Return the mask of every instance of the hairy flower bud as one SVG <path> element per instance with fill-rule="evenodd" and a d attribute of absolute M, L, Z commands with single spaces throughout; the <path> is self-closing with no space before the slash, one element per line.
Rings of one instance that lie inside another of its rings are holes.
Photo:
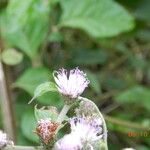
<path fill-rule="evenodd" d="M 56 131 L 59 125 L 58 123 L 53 122 L 49 119 L 40 119 L 42 120 L 38 121 L 38 124 L 36 130 L 37 135 L 38 135 L 45 144 L 47 144 L 52 140 L 53 140 L 54 137 L 56 133 Z"/>

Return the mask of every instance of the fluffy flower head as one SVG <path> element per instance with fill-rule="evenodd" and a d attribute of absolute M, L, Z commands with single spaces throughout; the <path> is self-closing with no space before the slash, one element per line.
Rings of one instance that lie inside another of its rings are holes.
<path fill-rule="evenodd" d="M 71 119 L 70 123 L 71 127 L 71 132 L 79 135 L 81 140 L 84 142 L 88 141 L 89 142 L 96 141 L 100 139 L 101 137 L 102 139 L 102 123 L 101 119 L 96 118 L 94 119 L 89 118 L 85 117 L 76 118 L 78 117 Z"/>
<path fill-rule="evenodd" d="M 87 78 L 85 73 L 77 68 L 74 69 L 69 71 L 68 71 L 65 69 L 61 69 L 58 71 L 54 71 L 54 79 L 57 85 L 57 87 L 60 93 L 64 95 L 64 96 L 68 96 L 70 98 L 76 98 L 83 93 L 83 92 L 88 85 L 89 84 L 89 80 Z"/>
<path fill-rule="evenodd" d="M 0 129 L 0 148 L 1 148 L 7 144 L 7 137 L 6 133 L 3 133 Z"/>
<path fill-rule="evenodd" d="M 71 133 L 67 135 L 66 135 L 55 144 L 55 150 L 80 150 L 88 144 L 89 148 L 89 150 L 92 150 L 93 148 L 92 144 L 98 140 L 102 138 L 102 126 L 101 128 L 102 123 L 101 119 L 94 119 L 83 117 L 78 118 L 76 117 L 77 118 L 72 118 L 70 121 L 71 129 Z"/>
<path fill-rule="evenodd" d="M 71 133 L 71 134 L 66 135 L 61 139 L 57 142 L 56 143 L 54 147 L 54 150 L 81 150 L 83 146 L 83 144 L 81 142 L 80 138 L 75 134 Z"/>
<path fill-rule="evenodd" d="M 123 148 L 125 149 L 121 149 L 124 150 L 136 150 L 132 148 Z"/>

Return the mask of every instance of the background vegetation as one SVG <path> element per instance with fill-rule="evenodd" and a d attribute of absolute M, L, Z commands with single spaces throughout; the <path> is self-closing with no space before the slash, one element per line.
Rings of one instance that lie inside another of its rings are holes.
<path fill-rule="evenodd" d="M 150 121 L 149 119 L 150 115 L 150 49 L 150 1 L 148 0 L 93 0 L 7 0 L 0 0 L 0 19 L 1 41 L 3 48 L 0 56 L 3 63 L 7 65 L 7 73 L 11 82 L 9 85 L 11 89 L 16 121 L 16 136 L 18 145 L 37 145 L 38 139 L 33 132 L 35 124 L 33 113 L 33 107 L 37 102 L 39 106 L 41 105 L 52 105 L 60 107 L 62 103 L 57 93 L 46 94 L 37 99 L 31 106 L 27 104 L 33 95 L 34 89 L 41 83 L 52 79 L 52 71 L 62 67 L 71 68 L 78 66 L 86 72 L 91 82 L 90 87 L 86 92 L 86 96 L 93 100 L 104 114 L 107 122 L 109 133 L 109 137 L 108 141 L 110 150 L 118 150 L 124 147 L 135 147 L 139 150 L 149 150 L 150 146 L 150 133 L 149 129 Z M 127 132 L 143 133 L 135 137 L 129 137 Z M 148 136 L 142 135 L 147 130 Z M 1 127 L 3 122 L 0 121 Z"/>

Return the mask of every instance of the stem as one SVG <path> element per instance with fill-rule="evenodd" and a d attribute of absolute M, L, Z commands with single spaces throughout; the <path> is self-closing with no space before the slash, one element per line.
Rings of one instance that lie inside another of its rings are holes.
<path fill-rule="evenodd" d="M 145 126 L 141 124 L 135 123 L 133 122 L 120 119 L 106 115 L 104 116 L 107 121 L 112 123 L 115 124 L 120 125 L 118 126 L 123 126 L 129 128 L 137 129 L 140 130 L 138 129 L 143 130 L 149 130 L 149 127 L 147 126 Z"/>
<path fill-rule="evenodd" d="M 68 111 L 69 111 L 70 107 L 70 105 L 64 105 L 64 106 L 59 115 L 57 121 L 58 122 L 61 124 L 65 118 Z"/>
<path fill-rule="evenodd" d="M 10 81 L 12 81 L 10 77 L 9 67 L 5 66 L 7 65 L 2 64 L 1 59 L 0 62 L 0 101 L 2 113 L 3 121 L 3 123 L 5 131 L 9 136 L 9 138 L 12 138 L 10 139 L 14 141 L 16 140 L 15 133 L 16 126 L 15 125 L 15 119 L 13 105 L 12 101 L 12 97 L 11 93 L 12 94 L 10 90 L 10 86 L 9 86 L 12 82 Z M 2 38 L 0 34 L 0 54 L 4 51 L 5 47 L 5 44 L 3 39 Z M 0 28 L 0 32 L 1 34 L 1 30 Z"/>
<path fill-rule="evenodd" d="M 95 103 L 88 99 L 80 96 L 77 98 L 80 100 L 87 101 L 91 103 L 93 104 L 91 105 L 94 105 L 98 113 L 101 118 L 103 123 L 104 135 L 104 136 L 105 150 L 108 150 L 107 137 L 107 128 L 106 123 L 103 116 L 98 108 Z"/>
<path fill-rule="evenodd" d="M 2 112 L 3 122 L 4 128 L 6 132 L 13 141 L 15 141 L 15 122 L 13 112 L 13 108 L 9 89 L 6 77 L 6 72 L 5 74 L 3 66 L 0 60 L 0 95 L 1 101 L 0 101 Z"/>
<path fill-rule="evenodd" d="M 44 150 L 43 147 L 29 146 L 6 146 L 6 147 L 1 150 Z"/>

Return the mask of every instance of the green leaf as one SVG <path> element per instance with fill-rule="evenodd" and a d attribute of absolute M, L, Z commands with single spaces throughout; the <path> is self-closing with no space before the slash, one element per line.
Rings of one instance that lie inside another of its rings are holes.
<path fill-rule="evenodd" d="M 135 16 L 136 17 L 141 20 L 146 21 L 148 21 L 149 23 L 150 19 L 150 12 L 149 14 L 150 6 L 150 1 L 148 0 L 143 0 L 139 2 L 136 9 L 135 10 L 134 14 Z"/>
<path fill-rule="evenodd" d="M 34 96 L 34 92 L 37 87 L 44 82 L 47 82 L 53 78 L 52 76 L 52 72 L 50 72 L 47 68 L 41 67 L 39 68 L 30 68 L 25 71 L 17 80 L 13 85 L 13 87 L 18 88 L 20 88 L 24 90 L 29 93 L 33 98 Z M 37 98 L 37 101 L 41 103 L 41 104 L 48 105 L 52 105 L 60 107 L 62 106 L 63 102 L 64 101 L 60 100 L 60 96 L 59 93 L 53 91 L 52 93 L 42 93 L 46 91 L 42 91 L 43 89 L 42 88 L 40 92 L 40 90 L 38 87 L 38 91 L 37 89 L 36 94 L 44 94 Z M 46 86 L 43 87 L 45 88 L 44 90 L 46 90 Z M 53 85 L 52 83 L 51 85 Z"/>
<path fill-rule="evenodd" d="M 44 41 L 49 29 L 49 21 L 50 5 L 49 1 L 46 2 L 42 0 L 36 0 L 38 1 L 32 0 L 21 1 L 19 0 L 10 0 L 8 4 L 6 11 L 2 14 L 0 19 L 2 20 L 0 24 L 1 26 L 2 35 L 3 37 L 9 45 L 13 46 L 18 48 L 24 52 L 31 58 L 35 57 L 40 47 L 40 46 L 43 42 Z"/>
<path fill-rule="evenodd" d="M 81 0 L 83 1 L 77 0 L 62 0 L 60 1 L 63 12 L 60 22 L 59 26 L 62 27 L 68 27 L 81 29 L 83 30 L 93 37 L 97 38 L 101 38 L 115 36 L 123 32 L 133 29 L 134 25 L 133 19 L 131 15 L 121 6 L 116 2 L 112 0 Z"/>
<path fill-rule="evenodd" d="M 35 147 L 35 143 L 32 141 L 27 139 L 23 134 L 21 130 L 22 129 L 18 129 L 17 127 L 17 136 L 16 141 L 18 145 L 34 145 Z"/>
<path fill-rule="evenodd" d="M 30 68 L 25 71 L 17 80 L 13 85 L 14 87 L 18 87 L 23 89 L 31 95 L 35 94 L 34 93 L 34 91 L 38 85 L 49 80 L 50 78 L 51 73 L 50 72 L 47 68 L 41 67 L 39 68 Z"/>
<path fill-rule="evenodd" d="M 147 147 L 144 145 L 139 145 L 137 146 L 139 150 L 149 150 L 149 147 Z"/>
<path fill-rule="evenodd" d="M 126 103 L 126 102 L 128 103 L 139 102 L 141 101 L 142 103 L 144 99 L 144 101 L 149 101 L 150 95 L 150 90 L 146 88 L 140 86 L 136 86 L 136 87 L 131 88 L 118 94 L 118 95 L 114 98 L 120 102 Z"/>
<path fill-rule="evenodd" d="M 102 76 L 100 78 L 101 82 L 106 89 L 113 90 L 118 90 L 123 89 L 127 86 L 126 83 L 127 85 L 126 81 L 125 81 L 119 76 L 115 74 L 111 73 L 102 72 L 100 75 Z"/>
<path fill-rule="evenodd" d="M 35 120 L 33 111 L 29 110 L 25 112 L 22 118 L 21 125 L 21 129 L 24 136 L 29 140 L 33 142 L 39 143 L 37 142 L 39 142 L 38 137 L 34 132 L 36 128 L 36 122 Z"/>
<path fill-rule="evenodd" d="M 137 103 L 144 107 L 148 110 L 150 111 L 150 89 L 148 88 L 146 88 L 141 86 L 137 86 L 132 88 L 131 88 L 125 91 L 121 92 L 116 96 L 115 95 L 115 99 L 119 102 L 124 103 Z"/>
<path fill-rule="evenodd" d="M 49 105 L 47 106 L 51 105 L 56 106 L 60 108 L 63 106 L 63 100 L 61 100 L 61 97 L 59 93 L 57 92 L 50 92 L 46 93 L 43 95 L 37 98 L 37 101 L 42 104 L 45 105 Z"/>
<path fill-rule="evenodd" d="M 101 89 L 100 82 L 95 74 L 89 71 L 86 71 L 88 79 L 90 80 L 90 85 L 93 90 L 98 94 L 102 93 L 101 92 Z"/>
<path fill-rule="evenodd" d="M 150 31 L 149 30 L 144 28 L 145 29 L 138 30 L 136 34 L 137 38 L 138 38 L 143 41 L 150 42 Z"/>
<path fill-rule="evenodd" d="M 8 65 L 16 65 L 20 63 L 23 59 L 23 57 L 22 53 L 19 52 L 14 49 L 7 49 L 3 51 L 1 55 L 1 58 L 4 63 Z"/>
<path fill-rule="evenodd" d="M 49 119 L 53 121 L 57 121 L 56 120 L 58 116 L 58 114 L 55 108 L 53 107 L 49 109 L 45 110 L 47 109 L 38 109 L 35 107 L 34 111 L 36 120 L 38 121 L 42 119 Z"/>
<path fill-rule="evenodd" d="M 107 53 L 103 51 L 93 50 L 81 50 L 79 51 L 74 54 L 73 54 L 74 56 L 74 60 L 72 61 L 76 64 L 81 65 L 83 65 L 81 64 L 88 65 L 102 64 L 106 63 L 108 56 L 107 58 Z"/>
<path fill-rule="evenodd" d="M 56 86 L 55 83 L 51 82 L 46 82 L 44 83 L 43 83 L 37 86 L 34 92 L 34 95 L 30 102 L 34 100 L 36 98 L 42 95 L 47 92 L 57 92 L 58 91 Z"/>

